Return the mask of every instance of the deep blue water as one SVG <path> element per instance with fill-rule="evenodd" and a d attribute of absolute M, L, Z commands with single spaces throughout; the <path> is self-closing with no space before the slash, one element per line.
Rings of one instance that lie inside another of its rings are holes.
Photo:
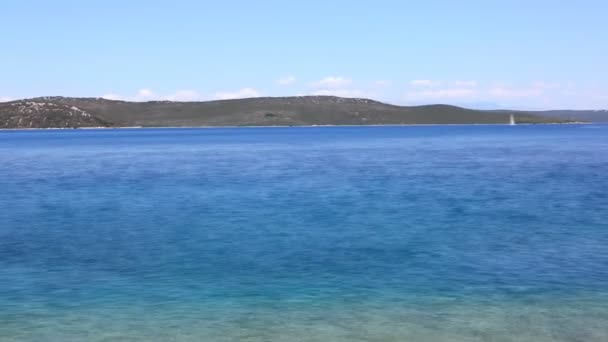
<path fill-rule="evenodd" d="M 525 125 L 517 126 L 333 127 L 14 131 L 0 131 L 0 341 L 608 341 L 608 125 Z"/>

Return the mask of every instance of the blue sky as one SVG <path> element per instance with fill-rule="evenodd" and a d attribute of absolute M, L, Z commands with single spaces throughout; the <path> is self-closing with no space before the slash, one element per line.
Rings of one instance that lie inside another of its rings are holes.
<path fill-rule="evenodd" d="M 478 107 L 608 109 L 608 1 L 560 1 L 530 0 L 440 1 L 436 0 L 366 1 L 317 0 L 297 1 L 199 1 L 191 0 L 153 1 L 3 0 L 0 4 L 0 100 L 49 95 L 105 97 L 129 100 L 203 100 L 235 97 L 328 94 L 356 97 L 368 97 L 399 104 L 448 103 Z"/>

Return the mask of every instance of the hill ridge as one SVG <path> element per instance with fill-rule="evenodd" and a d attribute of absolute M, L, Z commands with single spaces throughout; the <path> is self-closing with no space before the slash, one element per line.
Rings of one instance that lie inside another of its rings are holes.
<path fill-rule="evenodd" d="M 503 124 L 508 123 L 510 115 L 514 115 L 519 123 L 540 123 L 563 122 L 568 120 L 543 116 L 536 113 L 504 110 L 500 111 L 476 110 L 445 104 L 436 104 L 413 106 L 399 106 L 365 98 L 348 98 L 333 96 L 256 97 L 241 99 L 185 102 L 164 101 L 133 102 L 91 97 L 42 96 L 33 98 L 0 103 L 0 128 L 54 128 L 77 127 L 130 127 L 134 126 L 153 127 L 234 126 L 289 126 L 312 125 L 387 125 L 410 124 Z"/>

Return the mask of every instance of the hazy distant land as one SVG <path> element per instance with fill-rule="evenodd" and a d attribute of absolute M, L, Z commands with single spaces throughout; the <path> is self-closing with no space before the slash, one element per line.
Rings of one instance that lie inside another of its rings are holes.
<path fill-rule="evenodd" d="M 68 128 L 91 127 L 182 127 L 217 126 L 295 126 L 318 125 L 392 125 L 437 124 L 507 124 L 512 114 L 518 123 L 562 123 L 576 121 L 608 122 L 608 111 L 550 111 L 530 112 L 506 110 L 475 110 L 447 105 L 397 106 L 367 99 L 326 96 L 301 96 L 296 97 L 270 97 L 200 102 L 173 102 L 167 101 L 133 102 L 117 101 L 97 98 L 44 97 L 0 103 L 0 128 Z"/>

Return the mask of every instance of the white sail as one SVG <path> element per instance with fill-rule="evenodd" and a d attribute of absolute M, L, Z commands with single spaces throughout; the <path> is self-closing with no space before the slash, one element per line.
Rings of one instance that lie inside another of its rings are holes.
<path fill-rule="evenodd" d="M 508 124 L 512 125 L 515 125 L 515 120 L 514 115 L 510 115 L 510 123 Z"/>

